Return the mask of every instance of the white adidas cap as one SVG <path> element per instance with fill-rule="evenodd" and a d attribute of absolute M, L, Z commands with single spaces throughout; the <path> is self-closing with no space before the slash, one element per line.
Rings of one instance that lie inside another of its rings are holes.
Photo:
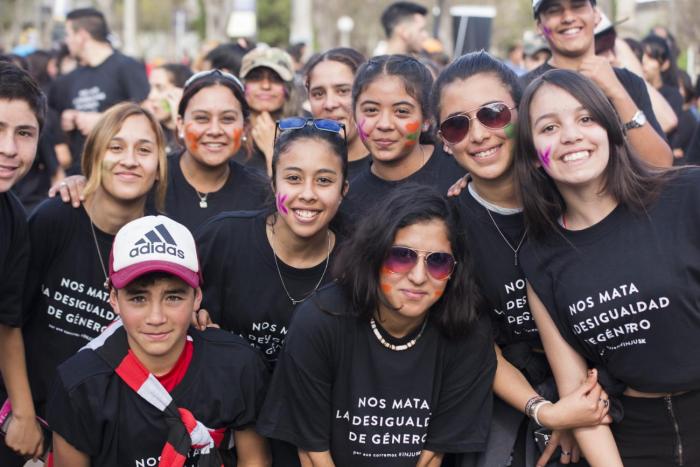
<path fill-rule="evenodd" d="M 195 242 L 191 232 L 184 226 L 165 216 L 145 216 L 132 221 L 122 227 L 115 237 L 110 256 L 110 281 L 115 288 L 121 289 L 137 278 L 145 274 L 158 271 L 172 274 L 180 278 L 194 288 L 199 287 L 201 280 L 201 275 Z"/>

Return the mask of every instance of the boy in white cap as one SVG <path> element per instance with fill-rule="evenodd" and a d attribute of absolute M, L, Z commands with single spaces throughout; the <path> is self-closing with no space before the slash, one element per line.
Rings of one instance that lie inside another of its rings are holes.
<path fill-rule="evenodd" d="M 666 142 L 661 128 L 655 117 L 647 90 L 643 80 L 628 70 L 612 67 L 606 58 L 595 55 L 594 29 L 601 19 L 599 10 L 595 8 L 597 0 L 533 0 L 532 4 L 538 30 L 546 38 L 553 56 L 544 64 L 520 78 L 524 87 L 537 77 L 551 69 L 556 68 L 568 69 L 578 71 L 596 83 L 612 103 L 625 126 L 630 143 L 641 158 L 656 166 L 670 166 L 673 159 L 670 146 Z"/>
<path fill-rule="evenodd" d="M 222 466 L 221 456 L 234 456 L 225 449 L 235 444 L 239 466 L 260 466 L 270 464 L 265 441 L 253 429 L 267 382 L 267 371 L 260 356 L 240 337 L 213 328 L 202 332 L 189 327 L 192 315 L 201 303 L 201 277 L 194 239 L 186 227 L 164 216 L 146 216 L 126 224 L 116 235 L 110 257 L 110 303 L 121 319 L 58 368 L 58 378 L 47 410 L 49 423 L 54 431 L 54 465 L 71 467 L 143 465 L 176 466 Z"/>

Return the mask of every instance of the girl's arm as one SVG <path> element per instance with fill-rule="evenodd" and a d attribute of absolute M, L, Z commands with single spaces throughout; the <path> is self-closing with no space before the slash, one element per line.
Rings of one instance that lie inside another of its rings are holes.
<path fill-rule="evenodd" d="M 58 434 L 59 433 L 53 432 L 53 451 L 54 467 L 90 467 L 90 461 L 88 456 L 74 447 Z"/>
<path fill-rule="evenodd" d="M 318 452 L 306 451 L 299 448 L 298 453 L 302 467 L 336 467 L 329 451 Z"/>
<path fill-rule="evenodd" d="M 265 438 L 261 436 L 251 427 L 243 430 L 238 430 L 234 431 L 234 443 L 236 448 L 237 460 L 237 465 L 241 467 L 269 467 L 271 464 L 271 457 L 269 451 L 267 442 Z"/>
<path fill-rule="evenodd" d="M 431 451 L 427 450 L 422 450 L 420 456 L 416 465 L 416 467 L 440 467 L 444 454 Z"/>
<path fill-rule="evenodd" d="M 529 284 L 527 288 L 528 302 L 532 313 L 534 317 L 550 364 L 561 396 L 566 396 L 576 391 L 580 384 L 586 380 L 587 368 L 585 360 L 564 340 L 543 304 Z M 594 427 L 574 429 L 574 434 L 579 446 L 592 467 L 623 467 L 619 453 L 610 429 L 604 425 L 599 425 Z"/>

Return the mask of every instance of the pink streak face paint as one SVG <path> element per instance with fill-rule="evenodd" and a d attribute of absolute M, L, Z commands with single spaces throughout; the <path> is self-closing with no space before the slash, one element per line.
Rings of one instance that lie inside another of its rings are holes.
<path fill-rule="evenodd" d="M 288 210 L 284 203 L 288 197 L 287 195 L 282 195 L 281 193 L 277 193 L 276 196 L 276 205 L 278 210 L 281 214 L 288 215 Z"/>
<path fill-rule="evenodd" d="M 366 120 L 364 117 L 357 125 L 358 134 L 362 142 L 365 142 L 368 138 L 369 135 L 365 132 L 364 127 Z"/>
<path fill-rule="evenodd" d="M 543 165 L 548 168 L 550 164 L 551 147 L 547 147 L 544 151 L 539 151 L 538 149 L 538 155 Z"/>

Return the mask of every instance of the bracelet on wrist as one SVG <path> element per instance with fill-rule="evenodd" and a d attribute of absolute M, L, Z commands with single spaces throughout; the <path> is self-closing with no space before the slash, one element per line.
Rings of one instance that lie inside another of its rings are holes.
<path fill-rule="evenodd" d="M 538 426 L 542 427 L 543 426 L 541 422 L 539 421 L 538 416 L 539 411 L 541 407 L 548 404 L 552 405 L 552 402 L 547 400 L 542 400 L 537 403 L 533 409 L 533 416 L 532 418 Z"/>
<path fill-rule="evenodd" d="M 538 402 L 546 400 L 542 397 L 543 396 L 537 395 L 535 396 L 534 396 L 528 400 L 525 406 L 525 412 L 528 417 L 531 418 L 533 417 L 533 410 L 535 406 Z"/>

